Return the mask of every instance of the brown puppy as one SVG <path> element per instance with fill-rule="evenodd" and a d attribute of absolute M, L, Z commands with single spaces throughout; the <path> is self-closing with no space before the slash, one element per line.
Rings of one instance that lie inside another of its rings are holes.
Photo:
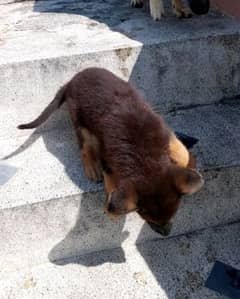
<path fill-rule="evenodd" d="M 79 142 L 81 155 L 86 175 L 93 180 L 101 180 L 104 176 L 105 188 L 108 195 L 106 202 L 106 211 L 115 217 L 135 210 L 151 225 L 153 229 L 165 235 L 169 234 L 171 219 L 179 207 L 181 194 L 191 194 L 199 190 L 203 184 L 203 180 L 200 174 L 195 170 L 188 168 L 192 161 L 188 151 L 167 126 L 159 115 L 155 113 L 134 88 L 128 83 L 106 70 L 98 68 L 89 68 L 79 73 L 68 83 L 59 90 L 54 99 L 38 118 L 31 123 L 19 126 L 20 129 L 28 129 L 37 127 L 42 123 L 58 108 L 66 101 L 69 109 Z"/>

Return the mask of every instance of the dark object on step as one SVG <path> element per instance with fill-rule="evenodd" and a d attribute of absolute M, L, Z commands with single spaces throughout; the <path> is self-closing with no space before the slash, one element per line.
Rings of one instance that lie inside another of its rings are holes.
<path fill-rule="evenodd" d="M 239 299 L 240 297 L 240 270 L 238 270 L 230 266 L 218 261 L 217 260 L 212 270 L 210 275 L 207 280 L 205 284 L 205 288 L 206 287 L 232 299 Z"/>
<path fill-rule="evenodd" d="M 199 140 L 193 137 L 191 137 L 183 133 L 177 132 L 175 132 L 175 133 L 177 137 L 187 148 L 187 149 L 191 149 Z"/>
<path fill-rule="evenodd" d="M 210 8 L 210 0 L 188 0 L 189 5 L 193 13 L 194 13 L 198 15 L 207 14 Z"/>

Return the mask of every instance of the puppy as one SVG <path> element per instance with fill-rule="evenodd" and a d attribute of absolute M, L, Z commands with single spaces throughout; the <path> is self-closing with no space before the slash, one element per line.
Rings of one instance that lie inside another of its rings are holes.
<path fill-rule="evenodd" d="M 164 235 L 169 234 L 172 219 L 179 206 L 181 196 L 185 194 L 192 194 L 199 190 L 203 184 L 202 176 L 195 170 L 188 167 L 194 167 L 193 159 L 186 148 L 168 127 L 160 116 L 153 111 L 150 105 L 146 103 L 140 94 L 128 83 L 122 80 L 109 71 L 99 68 L 88 68 L 74 76 L 67 84 L 60 88 L 52 102 L 45 109 L 37 119 L 27 124 L 20 125 L 18 129 L 29 129 L 34 128 L 45 122 L 50 115 L 65 102 L 67 102 L 73 125 L 75 129 L 80 148 L 80 152 L 86 175 L 92 180 L 97 181 L 104 180 L 107 196 L 105 208 L 110 215 L 115 217 L 134 211 L 138 212 L 140 216 L 148 222 L 154 230 Z"/>
<path fill-rule="evenodd" d="M 188 0 L 191 10 L 196 14 L 206 14 L 209 10 L 210 3 L 209 0 Z M 149 0 L 150 2 L 150 11 L 152 18 L 156 21 L 161 19 L 161 17 L 164 13 L 164 9 L 163 0 Z M 191 13 L 188 9 L 184 8 L 182 4 L 182 0 L 171 0 L 173 10 L 176 16 L 180 18 L 187 18 L 191 17 Z M 138 8 L 143 6 L 143 0 L 131 0 L 131 3 L 133 7 L 138 7 Z"/>

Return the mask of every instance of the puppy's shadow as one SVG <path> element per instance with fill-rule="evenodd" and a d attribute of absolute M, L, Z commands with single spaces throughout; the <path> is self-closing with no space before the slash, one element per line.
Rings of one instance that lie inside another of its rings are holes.
<path fill-rule="evenodd" d="M 94 266 L 108 262 L 115 263 L 121 263 L 125 262 L 125 255 L 123 249 L 121 248 L 121 244 L 128 236 L 128 232 L 123 230 L 125 219 L 124 217 L 115 221 L 110 221 L 103 212 L 102 208 L 104 195 L 102 191 L 94 194 L 84 193 L 79 200 L 79 207 L 75 225 L 59 243 L 55 245 L 49 253 L 48 257 L 51 262 L 58 265 L 65 265 L 71 263 L 81 264 L 85 266 Z M 118 248 L 114 251 L 114 255 L 103 254 L 97 255 L 92 252 L 101 251 L 103 248 L 108 249 L 105 244 L 110 244 L 110 248 Z"/>
<path fill-rule="evenodd" d="M 68 233 L 49 251 L 49 260 L 55 264 L 64 265 L 70 263 L 82 263 L 86 266 L 92 266 L 106 262 L 121 263 L 125 261 L 125 256 L 120 244 L 128 237 L 128 232 L 122 232 L 125 221 L 125 216 L 115 221 L 110 220 L 103 212 L 104 201 L 106 196 L 104 192 L 103 183 L 96 184 L 88 180 L 84 173 L 81 161 L 79 148 L 73 127 L 71 123 L 69 114 L 65 106 L 51 116 L 47 122 L 35 130 L 19 148 L 4 158 L 8 159 L 25 151 L 35 143 L 40 138 L 42 138 L 47 151 L 56 158 L 64 167 L 64 171 L 74 184 L 79 187 L 79 194 L 62 199 L 66 202 L 66 213 L 76 211 L 76 205 L 78 210 L 75 223 Z M 105 257 L 93 258 L 86 254 L 97 250 L 108 249 L 109 247 L 119 248 L 116 255 L 112 256 L 105 255 Z M 73 257 L 85 255 L 85 258 L 80 258 L 76 259 Z M 65 225 L 64 220 L 61 225 Z M 72 204 L 75 208 L 71 209 Z"/>
<path fill-rule="evenodd" d="M 77 198 L 78 206 L 78 211 L 75 224 L 63 239 L 53 247 L 49 254 L 49 260 L 54 263 L 60 265 L 64 265 L 70 263 L 75 263 L 82 264 L 86 266 L 93 266 L 107 262 L 116 263 L 120 263 L 125 262 L 125 256 L 120 244 L 127 238 L 128 233 L 123 231 L 125 220 L 125 216 L 116 221 L 112 221 L 104 214 L 103 209 L 106 194 L 105 196 L 102 183 L 98 184 L 92 182 L 87 179 L 83 171 L 83 167 L 80 159 L 79 148 L 74 131 L 70 122 L 68 112 L 63 110 L 61 114 L 56 115 L 52 120 L 52 126 L 58 117 L 58 129 L 53 129 L 48 133 L 42 135 L 45 144 L 48 151 L 52 153 L 64 166 L 65 172 L 74 184 L 78 186 L 84 192 Z M 84 255 L 87 253 L 108 248 L 110 243 L 110 247 L 119 248 L 114 256 L 110 255 L 102 255 L 98 257 L 94 254 Z M 84 258 L 75 258 L 73 257 L 85 255 Z"/>

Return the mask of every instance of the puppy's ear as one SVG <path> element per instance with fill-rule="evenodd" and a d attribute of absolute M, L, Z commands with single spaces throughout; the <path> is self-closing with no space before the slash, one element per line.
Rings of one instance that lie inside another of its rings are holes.
<path fill-rule="evenodd" d="M 123 215 L 136 210 L 137 206 L 136 205 L 136 197 L 132 192 L 128 194 L 124 190 L 120 189 L 117 189 L 110 193 L 107 200 L 105 209 L 107 213 L 111 214 L 113 216 L 118 216 Z"/>
<path fill-rule="evenodd" d="M 177 167 L 175 167 L 174 173 L 174 177 L 175 185 L 180 193 L 190 195 L 198 191 L 203 186 L 204 182 L 204 181 L 201 175 L 198 171 L 192 169 Z"/>
<path fill-rule="evenodd" d="M 188 150 L 187 149 L 183 143 L 173 134 L 172 133 L 170 140 L 169 147 L 169 151 L 170 159 L 177 165 L 181 167 L 187 167 L 187 166 L 189 163 L 189 159 L 190 159 Z"/>

